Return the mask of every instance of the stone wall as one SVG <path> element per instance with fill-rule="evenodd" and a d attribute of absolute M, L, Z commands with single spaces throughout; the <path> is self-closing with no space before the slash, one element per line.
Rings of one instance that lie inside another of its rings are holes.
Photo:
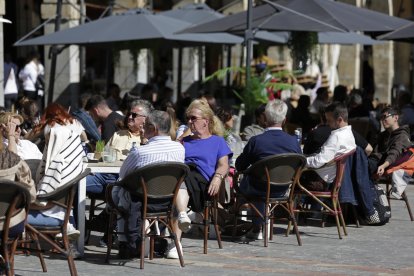
<path fill-rule="evenodd" d="M 391 101 L 391 90 L 393 82 L 394 72 L 394 53 L 393 42 L 388 42 L 378 45 L 373 45 L 373 63 L 374 73 L 375 93 L 375 97 L 379 99 L 381 102 L 390 103 Z M 393 16 L 392 6 L 389 5 L 393 3 L 389 1 L 371 1 L 369 8 L 373 10 L 385 13 Z"/>
<path fill-rule="evenodd" d="M 65 105 L 75 107 L 78 105 L 78 99 L 80 84 L 79 48 L 78 46 L 69 46 L 57 56 L 56 76 L 50 76 L 51 64 L 51 59 L 47 58 L 51 47 L 46 45 L 44 49 L 45 63 L 46 90 L 45 99 L 48 99 L 49 83 L 50 77 L 54 77 L 54 89 L 53 100 Z M 80 13 L 75 7 L 79 8 L 76 0 L 71 0 L 72 6 L 66 3 L 62 4 L 62 18 L 67 19 L 61 23 L 60 30 L 74 27 L 79 25 Z M 42 19 L 46 20 L 55 16 L 57 11 L 56 0 L 44 0 L 41 9 L 41 13 Z M 46 34 L 55 32 L 55 25 L 53 21 L 52 22 L 44 26 L 44 33 Z"/>

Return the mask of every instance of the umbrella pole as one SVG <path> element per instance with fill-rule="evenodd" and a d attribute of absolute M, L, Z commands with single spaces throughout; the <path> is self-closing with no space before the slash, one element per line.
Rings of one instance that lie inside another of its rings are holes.
<path fill-rule="evenodd" d="M 245 32 L 245 36 L 246 54 L 246 84 L 247 90 L 250 94 L 250 84 L 251 70 L 250 66 L 251 62 L 252 44 L 253 35 L 252 28 L 252 0 L 248 0 L 247 21 L 247 28 Z"/>
<path fill-rule="evenodd" d="M 113 81 L 113 62 L 112 51 L 111 49 L 107 49 L 106 52 L 106 62 L 105 60 L 106 66 L 106 95 L 108 98 L 109 94 L 109 88 Z M 115 0 L 109 0 L 108 13 L 107 17 L 108 16 L 111 16 L 113 11 L 113 8 L 115 4 Z"/>
<path fill-rule="evenodd" d="M 182 80 L 182 58 L 183 50 L 181 46 L 178 49 L 178 64 L 177 81 L 177 99 L 181 99 Z"/>
<path fill-rule="evenodd" d="M 226 66 L 229 67 L 231 67 L 231 58 L 232 50 L 230 45 L 227 45 L 227 62 Z M 227 91 L 228 93 L 230 92 L 230 88 L 231 74 L 230 72 L 231 71 L 227 72 L 226 81 Z"/>
<path fill-rule="evenodd" d="M 57 46 L 52 46 L 50 50 L 52 60 L 51 61 L 51 65 L 49 81 L 48 98 L 47 104 L 53 103 L 54 85 L 55 81 L 56 67 L 58 51 Z M 62 0 L 58 0 L 57 2 L 57 6 L 55 24 L 55 32 L 59 31 L 60 30 L 60 26 L 62 13 Z"/>

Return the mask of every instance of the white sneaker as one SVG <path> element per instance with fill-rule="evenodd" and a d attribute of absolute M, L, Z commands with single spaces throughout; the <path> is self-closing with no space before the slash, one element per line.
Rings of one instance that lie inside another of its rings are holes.
<path fill-rule="evenodd" d="M 191 212 L 187 213 L 188 216 L 192 222 L 199 223 L 203 223 L 203 215 L 201 213 L 190 211 Z"/>
<path fill-rule="evenodd" d="M 402 196 L 395 191 L 392 191 L 390 195 L 390 198 L 400 200 L 402 199 Z"/>
<path fill-rule="evenodd" d="M 253 229 L 251 230 L 250 231 L 246 233 L 246 237 L 250 239 L 257 240 L 263 240 L 263 233 L 261 229 L 259 232 L 253 232 Z"/>
<path fill-rule="evenodd" d="M 166 258 L 171 259 L 179 259 L 179 257 L 177 249 L 173 240 L 170 244 L 169 242 L 168 248 L 166 254 Z M 182 247 L 181 243 L 179 243 L 180 248 L 183 255 Z"/>
<path fill-rule="evenodd" d="M 76 240 L 78 239 L 80 235 L 80 231 L 75 228 L 71 223 L 68 223 L 67 226 L 67 231 L 68 239 L 71 240 Z M 61 239 L 62 237 L 62 233 L 58 233 L 56 236 L 56 238 Z"/>
<path fill-rule="evenodd" d="M 186 212 L 180 212 L 178 216 L 178 225 L 179 229 L 185 233 L 189 231 L 191 228 L 191 221 Z"/>

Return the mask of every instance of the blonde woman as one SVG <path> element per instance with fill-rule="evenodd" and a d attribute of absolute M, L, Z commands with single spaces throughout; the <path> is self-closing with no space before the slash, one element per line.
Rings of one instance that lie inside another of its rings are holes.
<path fill-rule="evenodd" d="M 16 125 L 12 120 L 11 116 L 8 116 L 7 122 L 1 124 L 8 137 L 11 141 L 6 148 L 3 142 L 3 136 L 0 134 L 0 180 L 9 180 L 18 182 L 24 185 L 30 193 L 32 202 L 36 199 L 36 192 L 35 185 L 32 179 L 30 168 L 17 154 L 17 150 L 14 137 Z M 26 215 L 25 210 L 18 213 L 11 219 L 10 224 L 9 237 L 12 238 L 17 236 L 23 232 Z M 0 218 L 0 228 L 2 229 L 4 223 L 5 223 L 4 218 Z"/>
<path fill-rule="evenodd" d="M 180 190 L 178 194 L 176 208 L 178 212 L 178 221 L 174 221 L 174 227 L 177 234 L 178 240 L 180 240 L 182 231 L 188 231 L 191 225 L 191 221 L 187 215 L 187 207 L 190 203 L 191 209 L 195 212 L 199 212 L 203 210 L 203 205 L 205 198 L 216 195 L 219 191 L 220 186 L 229 169 L 229 159 L 233 155 L 222 136 L 224 131 L 222 123 L 209 106 L 208 103 L 202 100 L 196 100 L 191 103 L 186 112 L 188 126 L 191 131 L 191 135 L 184 137 L 182 141 L 185 151 L 185 163 L 189 166 L 191 170 Z M 167 253 L 167 258 L 178 258 L 177 250 L 173 244 Z"/>

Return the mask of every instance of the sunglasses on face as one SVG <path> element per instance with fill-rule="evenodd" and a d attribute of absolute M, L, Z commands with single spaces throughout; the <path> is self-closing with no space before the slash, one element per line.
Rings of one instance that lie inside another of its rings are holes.
<path fill-rule="evenodd" d="M 380 117 L 381 120 L 385 120 L 389 117 L 396 115 L 394 114 L 387 114 L 389 115 L 385 114 Z"/>
<path fill-rule="evenodd" d="M 131 112 L 127 113 L 127 115 L 128 119 L 130 116 L 134 119 L 137 117 L 145 117 L 143 118 L 147 117 L 144 115 L 132 112 Z"/>
<path fill-rule="evenodd" d="M 17 130 L 21 128 L 21 125 L 16 125 L 15 130 L 15 131 L 19 131 Z"/>
<path fill-rule="evenodd" d="M 191 117 L 187 117 L 187 121 L 191 121 L 194 122 L 200 119 L 204 119 L 203 118 L 194 116 L 189 116 Z"/>

